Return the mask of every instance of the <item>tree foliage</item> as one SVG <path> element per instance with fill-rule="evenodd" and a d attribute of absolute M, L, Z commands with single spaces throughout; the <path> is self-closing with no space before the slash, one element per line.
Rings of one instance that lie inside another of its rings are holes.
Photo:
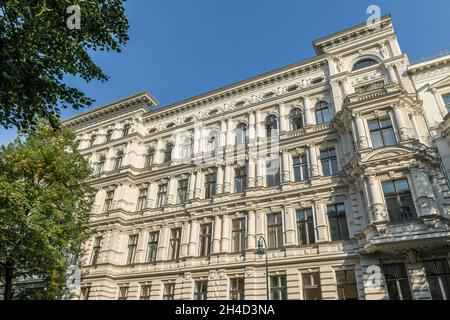
<path fill-rule="evenodd" d="M 108 78 L 89 56 L 89 51 L 112 51 L 119 52 L 128 39 L 128 24 L 123 5 L 125 0 L 1 0 L 0 5 L 0 125 L 7 127 L 16 127 L 20 130 L 36 127 L 38 117 L 52 121 L 60 114 L 61 109 L 71 105 L 75 110 L 92 104 L 93 100 L 79 90 L 64 83 L 64 75 L 81 76 L 85 81 L 96 80 L 104 81 Z M 71 14 L 66 11 L 70 5 L 79 5 L 81 15 L 81 29 L 68 29 L 67 21 Z"/>
<path fill-rule="evenodd" d="M 19 137 L 12 143 L 0 149 L 0 273 L 3 277 L 2 283 L 5 288 L 5 298 L 11 298 L 11 280 L 36 277 L 42 281 L 43 289 L 39 293 L 41 298 L 51 299 L 60 297 L 66 280 L 66 272 L 68 265 L 67 255 L 81 253 L 83 244 L 89 236 L 86 226 L 92 206 L 92 200 L 88 195 L 93 191 L 89 185 L 89 179 L 92 173 L 89 164 L 77 150 L 74 133 L 61 129 L 54 129 L 47 122 L 38 124 L 37 129 L 24 136 Z"/>

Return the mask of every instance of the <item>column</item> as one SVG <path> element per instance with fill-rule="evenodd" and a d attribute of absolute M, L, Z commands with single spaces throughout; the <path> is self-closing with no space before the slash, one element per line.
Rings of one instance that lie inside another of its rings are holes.
<path fill-rule="evenodd" d="M 292 246 L 296 244 L 295 229 L 296 225 L 295 220 L 295 211 L 292 207 L 288 206 L 284 206 L 284 216 L 285 242 L 285 246 Z"/>
<path fill-rule="evenodd" d="M 202 179 L 203 181 L 202 173 L 201 169 L 198 169 L 196 172 L 195 186 L 194 195 L 194 199 L 199 199 L 201 198 L 202 186 Z"/>
<path fill-rule="evenodd" d="M 190 229 L 191 227 L 189 221 L 185 221 L 183 225 L 182 232 L 181 246 L 180 255 L 181 257 L 185 257 L 188 256 L 189 252 L 190 231 Z"/>
<path fill-rule="evenodd" d="M 255 168 L 256 164 L 253 157 L 249 157 L 248 166 L 248 180 L 247 187 L 250 188 L 254 188 L 255 186 Z"/>
<path fill-rule="evenodd" d="M 315 200 L 314 203 L 314 213 L 316 228 L 316 242 L 325 242 L 329 241 L 328 224 L 326 212 L 325 208 L 325 204 L 324 204 L 320 201 Z"/>
<path fill-rule="evenodd" d="M 317 156 L 317 152 L 316 147 L 314 143 L 310 143 L 309 145 L 308 143 L 309 158 L 309 162 L 311 177 L 318 176 L 319 174 L 319 168 Z"/>
<path fill-rule="evenodd" d="M 255 110 L 255 138 L 261 137 L 265 136 L 262 132 L 261 128 L 262 126 L 261 112 L 259 110 Z"/>
<path fill-rule="evenodd" d="M 168 194 L 167 203 L 170 204 L 175 204 L 176 202 L 176 195 L 177 183 L 177 179 L 173 176 L 171 176 L 168 183 Z"/>
<path fill-rule="evenodd" d="M 287 150 L 283 150 L 282 153 L 282 157 L 283 175 L 283 182 L 287 183 L 291 181 L 290 166 L 289 152 Z"/>
<path fill-rule="evenodd" d="M 256 162 L 256 187 L 262 187 L 264 186 L 263 167 L 263 159 L 257 159 Z"/>
<path fill-rule="evenodd" d="M 251 141 L 256 138 L 255 131 L 255 115 L 253 111 L 250 111 L 248 115 L 249 120 L 249 124 L 248 128 L 249 132 L 248 131 L 249 137 L 249 141 Z"/>
<path fill-rule="evenodd" d="M 231 118 L 228 118 L 227 121 L 226 138 L 226 145 L 229 146 L 233 146 L 235 143 L 234 144 L 233 126 L 233 122 Z"/>
<path fill-rule="evenodd" d="M 149 186 L 148 195 L 148 208 L 154 208 L 156 203 L 157 187 L 157 185 L 155 181 L 151 181 Z"/>
<path fill-rule="evenodd" d="M 223 187 L 224 193 L 230 193 L 231 191 L 231 165 L 227 164 L 225 166 L 224 183 L 224 189 Z"/>
<path fill-rule="evenodd" d="M 410 169 L 412 179 L 417 196 L 416 201 L 418 205 L 419 209 L 418 216 L 426 216 L 435 215 L 439 214 L 439 210 L 437 206 L 437 202 L 433 190 L 432 186 L 425 168 L 414 167 Z"/>
<path fill-rule="evenodd" d="M 223 147 L 227 145 L 227 125 L 225 119 L 222 119 L 220 125 L 220 146 Z"/>
<path fill-rule="evenodd" d="M 388 72 L 389 78 L 391 84 L 398 84 L 398 80 L 394 69 L 393 66 L 394 65 L 387 65 L 386 68 Z"/>
<path fill-rule="evenodd" d="M 369 202 L 370 216 L 371 222 L 378 222 L 387 221 L 388 217 L 386 209 L 384 204 L 383 197 L 382 189 L 380 183 L 374 175 L 370 175 L 365 178 L 365 183 L 367 191 L 366 191 L 368 196 Z"/>
<path fill-rule="evenodd" d="M 167 258 L 167 246 L 169 242 L 170 234 L 170 229 L 169 227 L 165 225 L 166 226 L 162 226 L 159 237 L 160 237 L 160 241 L 158 242 L 157 259 L 159 261 L 168 259 Z"/>
<path fill-rule="evenodd" d="M 216 215 L 214 218 L 214 231 L 212 249 L 212 253 L 220 253 L 221 235 L 221 228 L 222 223 L 221 219 L 219 215 Z"/>
<path fill-rule="evenodd" d="M 189 240 L 189 246 L 188 255 L 191 256 L 197 256 L 198 251 L 197 248 L 198 240 L 199 236 L 198 234 L 199 230 L 199 226 L 198 221 L 194 220 L 192 220 L 191 223 L 191 228 Z"/>
<path fill-rule="evenodd" d="M 343 91 L 340 84 L 337 79 L 334 79 L 330 80 L 331 91 L 334 104 L 336 110 L 334 111 L 338 112 L 340 111 L 345 97 Z"/>
<path fill-rule="evenodd" d="M 364 124 L 364 120 L 361 118 L 361 114 L 359 113 L 354 113 L 353 116 L 353 130 L 355 134 L 355 138 L 358 149 L 364 149 L 368 147 L 368 141 L 366 133 Z"/>
<path fill-rule="evenodd" d="M 224 214 L 222 217 L 222 225 L 221 244 L 221 251 L 222 253 L 226 253 L 230 251 L 229 248 L 229 241 L 230 227 L 229 218 L 227 214 Z"/>
<path fill-rule="evenodd" d="M 287 131 L 288 127 L 286 121 L 285 109 L 285 105 L 284 102 L 280 102 L 278 105 L 279 115 L 279 119 L 280 133 Z"/>
<path fill-rule="evenodd" d="M 305 95 L 303 98 L 304 109 L 305 117 L 305 126 L 314 125 L 315 123 L 314 117 L 312 112 L 311 107 L 310 99 L 308 95 Z"/>
<path fill-rule="evenodd" d="M 412 137 L 412 129 L 410 120 L 405 109 L 403 105 L 399 103 L 397 103 L 393 105 L 393 107 L 394 117 L 397 125 L 398 135 L 400 139 L 400 141 L 410 140 Z"/>
<path fill-rule="evenodd" d="M 155 153 L 155 159 L 154 159 L 156 164 L 158 164 L 163 163 L 164 159 L 164 147 L 165 147 L 162 140 L 161 139 L 157 141 Z"/>
<path fill-rule="evenodd" d="M 249 210 L 247 214 L 247 249 L 252 250 L 256 248 L 256 237 L 255 233 L 256 225 L 256 220 L 255 211 L 253 210 Z"/>
<path fill-rule="evenodd" d="M 195 189 L 195 184 L 196 176 L 195 171 L 191 171 L 190 173 L 189 184 L 188 199 L 190 200 L 194 199 Z"/>
<path fill-rule="evenodd" d="M 221 194 L 223 191 L 223 184 L 224 180 L 223 173 L 223 167 L 222 165 L 218 165 L 216 166 L 217 170 L 216 194 Z"/>

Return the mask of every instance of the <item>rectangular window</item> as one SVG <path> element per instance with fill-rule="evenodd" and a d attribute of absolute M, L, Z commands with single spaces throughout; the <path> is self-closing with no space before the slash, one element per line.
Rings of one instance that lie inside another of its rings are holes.
<path fill-rule="evenodd" d="M 389 300 L 412 300 L 412 295 L 408 277 L 406 269 L 404 263 L 398 263 L 394 264 L 387 264 L 383 265 L 383 269 L 384 275 L 386 281 L 386 285 L 388 292 Z"/>
<path fill-rule="evenodd" d="M 100 252 L 101 246 L 102 237 L 96 237 L 94 241 L 94 243 L 91 260 L 91 265 L 94 266 L 97 264 L 98 257 Z"/>
<path fill-rule="evenodd" d="M 340 271 L 336 271 L 336 276 L 338 296 L 338 300 L 358 300 L 358 291 L 357 287 L 355 274 L 353 270 L 344 270 Z"/>
<path fill-rule="evenodd" d="M 139 190 L 139 194 L 137 204 L 137 211 L 141 211 L 145 209 L 147 206 L 147 198 L 148 188 L 144 188 Z"/>
<path fill-rule="evenodd" d="M 391 222 L 399 222 L 407 220 L 417 218 L 413 200 L 407 179 L 399 179 L 401 180 L 387 181 L 382 183 L 383 190 L 386 204 L 390 219 Z"/>
<path fill-rule="evenodd" d="M 343 203 L 327 205 L 327 213 L 329 221 L 330 227 L 331 239 L 332 241 L 347 240 L 349 239 L 349 235 L 346 217 L 345 206 Z"/>
<path fill-rule="evenodd" d="M 235 193 L 239 193 L 244 191 L 246 189 L 247 179 L 247 167 L 243 167 L 235 169 L 235 174 L 234 185 Z"/>
<path fill-rule="evenodd" d="M 320 156 L 323 176 L 331 176 L 337 174 L 339 170 L 338 171 L 338 166 L 336 152 L 335 148 L 328 148 L 328 149 L 320 151 Z"/>
<path fill-rule="evenodd" d="M 274 248 L 279 248 L 283 246 L 283 240 L 282 221 L 282 217 L 281 213 L 277 213 L 275 214 L 271 214 L 267 215 L 267 221 L 268 247 L 269 249 Z"/>
<path fill-rule="evenodd" d="M 397 143 L 396 140 L 392 124 L 390 118 L 387 118 L 370 120 L 368 123 L 373 148 L 379 148 L 385 146 L 394 145 Z"/>
<path fill-rule="evenodd" d="M 188 186 L 188 179 L 178 180 L 177 197 L 177 203 L 180 204 L 184 203 L 185 202 L 187 198 Z"/>
<path fill-rule="evenodd" d="M 320 276 L 318 272 L 314 272 L 316 273 L 311 273 L 303 274 L 302 277 L 303 292 L 304 300 L 321 300 L 322 298 L 320 282 Z"/>
<path fill-rule="evenodd" d="M 129 287 L 127 286 L 123 286 L 119 288 L 119 291 L 118 300 L 127 300 L 128 296 Z"/>
<path fill-rule="evenodd" d="M 105 141 L 106 139 L 106 143 L 107 142 L 111 141 L 113 132 L 113 130 L 108 130 L 106 134 Z"/>
<path fill-rule="evenodd" d="M 147 284 L 143 284 L 145 285 L 141 285 L 140 300 L 150 300 L 151 290 L 151 285 Z"/>
<path fill-rule="evenodd" d="M 181 235 L 182 229 L 180 228 L 173 228 L 175 229 L 171 229 L 171 235 L 169 245 L 169 256 L 168 256 L 170 260 L 176 260 L 179 258 L 181 239 Z"/>
<path fill-rule="evenodd" d="M 174 300 L 175 284 L 173 283 L 165 283 L 164 285 L 163 296 L 163 300 Z"/>
<path fill-rule="evenodd" d="M 80 300 L 89 300 L 90 291 L 91 287 L 89 286 L 85 286 L 87 287 L 82 287 L 81 290 Z"/>
<path fill-rule="evenodd" d="M 123 138 L 127 137 L 129 133 L 130 125 L 126 124 L 128 125 L 125 125 L 122 132 L 122 136 Z"/>
<path fill-rule="evenodd" d="M 205 223 L 207 224 L 202 224 L 200 227 L 200 256 L 207 256 L 210 254 L 211 250 L 211 242 L 212 228 L 212 224 L 210 223 Z"/>
<path fill-rule="evenodd" d="M 294 178 L 296 182 L 297 182 L 309 179 L 308 165 L 307 156 L 305 155 L 301 155 L 293 158 L 293 162 Z"/>
<path fill-rule="evenodd" d="M 284 275 L 277 275 L 275 276 L 270 276 L 270 296 L 271 300 L 286 300 L 287 298 L 287 293 L 286 276 Z"/>
<path fill-rule="evenodd" d="M 449 113 L 450 111 L 450 94 L 445 94 L 444 96 L 443 94 L 444 105 L 445 103 L 445 107 Z"/>
<path fill-rule="evenodd" d="M 157 208 L 159 208 L 167 204 L 167 184 L 161 184 L 163 185 L 159 185 L 157 197 Z"/>
<path fill-rule="evenodd" d="M 216 173 L 211 174 L 205 175 L 205 185 L 204 183 L 205 189 L 205 199 L 210 199 L 215 195 L 216 189 Z"/>
<path fill-rule="evenodd" d="M 245 286 L 244 288 L 245 283 L 245 279 L 243 278 L 231 278 L 230 281 L 230 300 L 244 300 L 245 296 Z"/>
<path fill-rule="evenodd" d="M 129 236 L 128 249 L 126 264 L 132 264 L 134 263 L 137 246 L 138 240 L 138 235 L 131 235 Z"/>
<path fill-rule="evenodd" d="M 147 259 L 146 261 L 151 263 L 156 261 L 158 247 L 159 237 L 159 231 L 153 231 L 155 232 L 150 232 L 149 235 L 147 254 Z"/>
<path fill-rule="evenodd" d="M 203 280 L 201 281 L 195 281 L 195 285 L 194 300 L 207 300 L 207 290 L 208 282 Z"/>
<path fill-rule="evenodd" d="M 232 251 L 235 252 L 240 252 L 244 250 L 245 248 L 245 234 L 246 230 L 245 225 L 245 218 L 239 218 L 241 219 L 236 219 L 232 220 Z"/>
<path fill-rule="evenodd" d="M 89 141 L 89 147 L 92 147 L 94 144 L 96 139 L 96 135 L 95 135 L 91 136 L 91 137 Z"/>
<path fill-rule="evenodd" d="M 279 159 L 274 159 L 266 162 L 266 186 L 269 187 L 278 186 L 280 183 L 280 163 Z"/>
<path fill-rule="evenodd" d="M 424 266 L 431 294 L 433 300 L 450 300 L 450 271 L 449 264 L 447 259 L 438 259 L 436 260 L 424 261 Z"/>
<path fill-rule="evenodd" d="M 144 166 L 147 168 L 153 165 L 154 160 L 154 156 L 155 154 L 152 148 L 151 151 L 150 149 L 146 155 L 145 162 Z"/>
<path fill-rule="evenodd" d="M 104 214 L 112 209 L 113 200 L 114 196 L 114 190 L 110 191 L 107 191 L 104 205 L 103 212 Z"/>
<path fill-rule="evenodd" d="M 315 243 L 315 236 L 313 219 L 312 208 L 308 208 L 306 209 L 296 210 L 297 225 L 298 237 L 298 241 L 299 245 L 311 244 Z"/>

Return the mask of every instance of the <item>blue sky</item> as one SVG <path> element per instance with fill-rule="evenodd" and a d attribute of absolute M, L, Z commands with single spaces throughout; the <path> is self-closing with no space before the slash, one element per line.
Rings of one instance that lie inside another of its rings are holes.
<path fill-rule="evenodd" d="M 147 90 L 160 101 L 162 106 L 284 66 L 314 56 L 311 41 L 363 22 L 369 17 L 365 10 L 371 4 L 379 5 L 382 15 L 391 14 L 402 50 L 411 58 L 450 46 L 450 20 L 448 16 L 450 9 L 450 1 L 446 0 L 369 0 L 314 1 L 286 0 L 150 0 L 127 0 L 126 10 L 130 25 L 130 40 L 120 53 L 92 53 L 94 60 L 111 78 L 107 83 L 95 82 L 86 83 L 77 79 L 70 79 L 69 84 L 77 87 L 96 100 L 94 108 L 140 91 Z M 8 143 L 15 137 L 16 131 L 0 129 L 0 144 Z M 84 111 L 65 110 L 62 114 L 63 120 Z"/>

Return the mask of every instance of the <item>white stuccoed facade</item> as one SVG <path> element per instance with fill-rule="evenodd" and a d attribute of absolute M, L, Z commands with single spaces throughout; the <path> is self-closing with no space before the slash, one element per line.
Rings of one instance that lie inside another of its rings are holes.
<path fill-rule="evenodd" d="M 271 299 L 397 299 L 448 298 L 449 224 L 450 193 L 435 146 L 436 141 L 449 171 L 449 121 L 439 95 L 450 91 L 449 56 L 440 63 L 425 62 L 421 65 L 409 65 L 408 58 L 401 51 L 389 16 L 384 16 L 379 29 L 370 29 L 363 24 L 315 41 L 316 57 L 159 109 L 156 101 L 149 93 L 141 93 L 65 121 L 64 125 L 77 133 L 81 150 L 97 172 L 91 183 L 97 191 L 90 226 L 97 231 L 88 243 L 81 263 L 83 275 L 80 288 L 73 291 L 78 299 L 229 299 L 236 297 L 247 299 L 266 299 L 265 255 L 256 252 L 258 241 L 263 236 L 269 245 L 268 255 Z M 281 166 L 268 167 L 268 152 L 273 163 Z M 430 272 L 437 265 L 438 272 Z"/>

